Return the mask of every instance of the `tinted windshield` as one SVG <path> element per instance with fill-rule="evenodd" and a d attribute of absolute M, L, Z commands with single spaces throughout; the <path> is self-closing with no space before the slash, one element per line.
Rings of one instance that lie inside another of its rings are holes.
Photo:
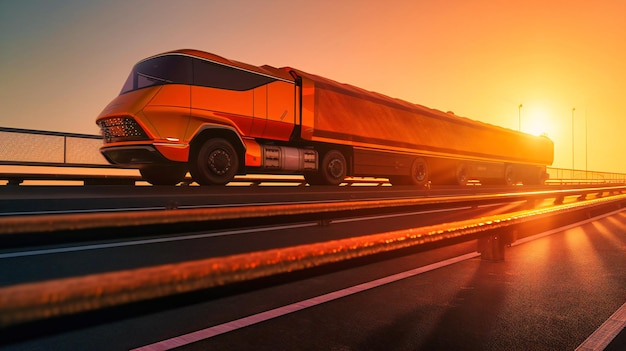
<path fill-rule="evenodd" d="M 191 57 L 176 55 L 169 55 L 167 56 L 162 56 L 149 59 L 136 64 L 126 81 L 122 89 L 121 94 L 131 91 L 155 85 L 170 84 L 192 84 L 192 72 Z"/>
<path fill-rule="evenodd" d="M 121 94 L 135 90 L 156 85 L 171 84 L 185 84 L 229 90 L 244 91 L 275 81 L 275 78 L 209 61 L 189 57 L 182 55 L 166 55 L 148 59 L 136 64 L 121 90 Z"/>

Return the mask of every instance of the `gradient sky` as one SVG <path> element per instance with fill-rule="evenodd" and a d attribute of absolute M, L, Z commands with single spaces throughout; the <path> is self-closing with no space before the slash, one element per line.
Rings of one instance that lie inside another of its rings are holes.
<path fill-rule="evenodd" d="M 117 95 L 133 64 L 144 57 L 173 49 L 195 48 L 254 65 L 289 66 L 419 104 L 517 130 L 521 111 L 521 130 L 536 134 L 546 133 L 555 143 L 555 167 L 572 168 L 572 110 L 574 106 L 574 168 L 626 173 L 626 42 L 626 1 L 620 0 L 507 0 L 405 0 L 319 0 L 315 1 L 281 0 L 252 1 L 240 0 L 132 0 L 54 0 L 0 0 L 0 126 L 7 127 L 98 134 L 94 119 L 108 102 Z"/>

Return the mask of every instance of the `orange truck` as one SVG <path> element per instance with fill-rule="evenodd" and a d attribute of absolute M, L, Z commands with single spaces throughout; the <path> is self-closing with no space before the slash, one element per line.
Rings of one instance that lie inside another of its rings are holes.
<path fill-rule="evenodd" d="M 553 162 L 553 143 L 548 138 L 535 136 L 457 116 L 362 89 L 288 67 L 254 66 L 196 50 L 177 50 L 156 55 L 138 62 L 133 68 L 119 95 L 96 117 L 105 141 L 100 150 L 110 163 L 138 169 L 145 180 L 156 185 L 174 185 L 183 180 L 188 171 L 195 182 L 204 185 L 229 183 L 236 175 L 249 173 L 302 174 L 310 185 L 338 185 L 348 176 L 369 176 L 389 178 L 393 185 L 465 184 L 470 180 L 478 180 L 484 184 L 541 184 L 547 179 L 546 166 Z"/>

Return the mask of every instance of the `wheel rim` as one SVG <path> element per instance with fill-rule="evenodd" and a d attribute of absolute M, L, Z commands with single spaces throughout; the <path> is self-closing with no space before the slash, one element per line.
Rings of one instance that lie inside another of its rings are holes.
<path fill-rule="evenodd" d="M 342 161 L 338 159 L 334 159 L 329 162 L 328 167 L 329 174 L 335 179 L 337 179 L 343 177 L 344 171 L 344 166 Z"/>
<path fill-rule="evenodd" d="M 231 157 L 229 153 L 222 149 L 216 149 L 210 153 L 208 160 L 208 165 L 211 172 L 215 174 L 220 176 L 226 174 L 230 170 L 231 166 Z"/>
<path fill-rule="evenodd" d="M 468 178 L 466 169 L 464 165 L 460 165 L 462 166 L 459 166 L 457 174 L 457 181 L 459 185 L 466 185 Z"/>
<path fill-rule="evenodd" d="M 427 173 L 425 165 L 421 162 L 419 162 L 414 165 L 414 175 L 415 179 L 419 182 L 423 182 L 426 179 Z"/>
<path fill-rule="evenodd" d="M 510 166 L 506 168 L 505 175 L 505 184 L 508 185 L 513 185 L 514 183 L 514 179 L 513 170 Z"/>

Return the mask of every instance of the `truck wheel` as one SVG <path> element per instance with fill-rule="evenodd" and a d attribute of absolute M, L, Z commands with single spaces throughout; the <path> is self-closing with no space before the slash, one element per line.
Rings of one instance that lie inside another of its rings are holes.
<path fill-rule="evenodd" d="M 409 177 L 410 184 L 414 185 L 423 186 L 427 186 L 429 182 L 429 174 L 430 172 L 427 161 L 423 158 L 419 157 L 413 161 L 410 172 L 410 179 Z"/>
<path fill-rule="evenodd" d="M 223 185 L 233 180 L 239 168 L 239 157 L 234 147 L 226 139 L 217 138 L 208 140 L 192 155 L 190 171 L 193 179 L 200 185 Z"/>
<path fill-rule="evenodd" d="M 464 163 L 459 163 L 456 168 L 455 178 L 457 184 L 463 186 L 467 185 L 468 180 L 468 176 L 467 167 Z"/>
<path fill-rule="evenodd" d="M 516 177 L 513 166 L 511 165 L 507 165 L 505 169 L 504 176 L 504 184 L 507 186 L 511 186 L 516 184 L 517 182 Z"/>
<path fill-rule="evenodd" d="M 347 174 L 347 164 L 345 156 L 340 152 L 336 150 L 331 150 L 325 154 L 320 165 L 320 170 L 316 173 L 309 173 L 305 174 L 305 178 L 310 185 L 338 185 L 342 183 Z"/>
<path fill-rule="evenodd" d="M 149 165 L 140 169 L 140 173 L 143 179 L 153 185 L 176 185 L 182 181 L 187 173 L 186 165 Z"/>

